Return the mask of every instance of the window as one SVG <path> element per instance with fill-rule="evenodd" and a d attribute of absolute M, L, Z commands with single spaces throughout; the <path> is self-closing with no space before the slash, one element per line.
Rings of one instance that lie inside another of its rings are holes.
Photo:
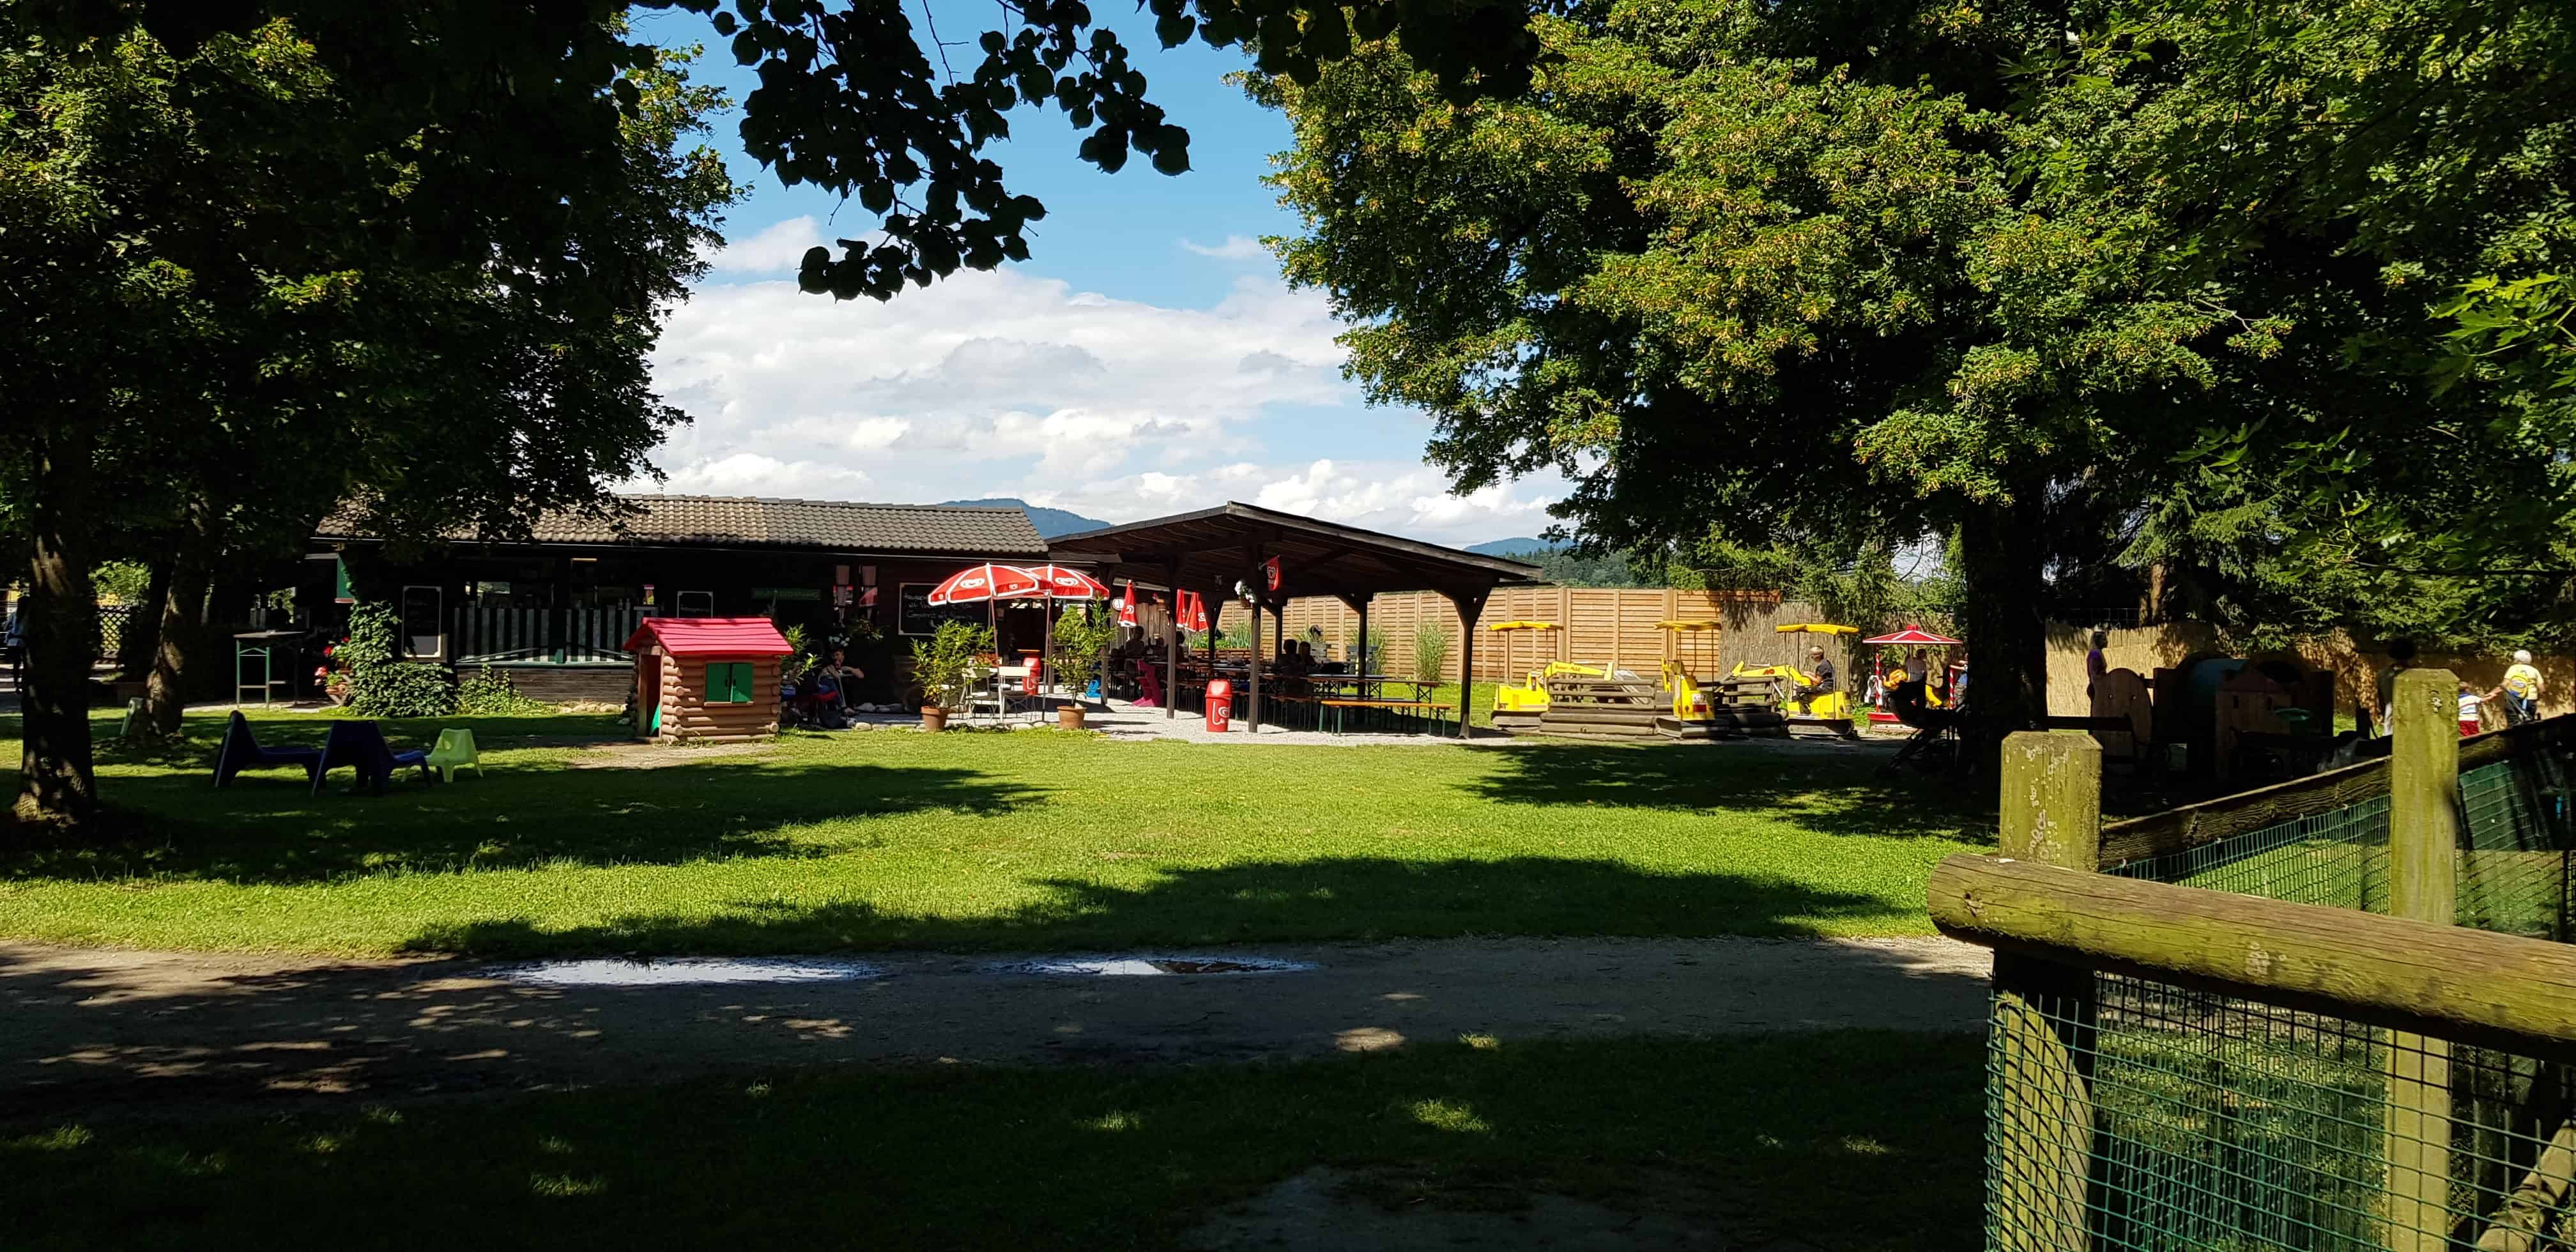
<path fill-rule="evenodd" d="M 707 686 L 705 700 L 708 704 L 745 704 L 753 701 L 753 662 L 711 662 L 706 665 Z"/>
<path fill-rule="evenodd" d="M 712 593 L 708 591 L 684 591 L 676 592 L 675 601 L 676 616 L 683 618 L 704 618 L 713 616 Z"/>
<path fill-rule="evenodd" d="M 407 657 L 436 658 L 443 656 L 442 606 L 444 597 L 439 586 L 404 586 L 400 606 L 400 621 L 404 652 Z"/>

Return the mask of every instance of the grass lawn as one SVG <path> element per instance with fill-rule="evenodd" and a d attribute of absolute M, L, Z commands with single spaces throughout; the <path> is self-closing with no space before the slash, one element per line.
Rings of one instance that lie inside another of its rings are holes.
<path fill-rule="evenodd" d="M 1202 1217 L 1318 1164 L 1353 1170 L 1365 1203 L 1510 1209 L 1532 1188 L 1697 1218 L 1744 1248 L 1782 1240 L 1841 1249 L 1974 1249 L 1979 1241 L 1982 1040 L 1853 1033 L 1742 1040 L 1457 1044 L 1317 1063 L 1131 1071 L 950 1068 L 793 1076 L 213 1121 L 51 1123 L 0 1130 L 0 1200 L 15 1248 L 569 1246 L 1168 1247 Z"/>
<path fill-rule="evenodd" d="M 488 771 L 446 787 L 399 781 L 388 797 L 308 792 L 293 772 L 263 771 L 216 792 L 207 773 L 222 721 L 203 715 L 168 749 L 101 748 L 101 790 L 122 825 L 113 843 L 63 847 L 0 831 L 0 936 L 72 943 L 344 953 L 804 952 L 854 948 L 1068 948 L 1449 935 L 1851 935 L 1928 933 L 1922 883 L 1940 857 L 1990 846 L 1991 816 L 1962 808 L 1941 780 L 1874 779 L 1877 754 L 1784 753 L 1755 746 L 1293 747 L 1120 742 L 1052 731 L 934 735 L 890 731 L 793 736 L 754 754 L 683 748 L 583 751 L 582 742 L 616 736 L 614 718 L 474 719 Z M 256 722 L 271 743 L 319 742 L 323 719 L 282 713 Z M 397 746 L 426 744 L 437 723 L 387 724 Z M 15 724 L 0 720 L 0 761 L 16 761 Z M 573 768 L 605 758 L 662 763 L 658 768 Z"/>

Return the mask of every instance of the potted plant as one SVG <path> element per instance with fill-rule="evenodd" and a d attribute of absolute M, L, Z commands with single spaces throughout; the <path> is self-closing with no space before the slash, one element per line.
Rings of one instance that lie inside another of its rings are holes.
<path fill-rule="evenodd" d="M 913 642 L 914 675 L 925 695 L 920 710 L 925 731 L 943 731 L 949 709 L 961 701 L 968 687 L 970 672 L 979 655 L 993 648 L 991 630 L 961 622 L 942 622 L 933 637 Z"/>
<path fill-rule="evenodd" d="M 1065 730 L 1082 730 L 1086 713 L 1081 694 L 1099 674 L 1103 657 L 1115 638 L 1118 626 L 1105 601 L 1093 600 L 1077 611 L 1068 611 L 1057 621 L 1054 634 L 1056 675 L 1070 686 L 1076 697 L 1057 709 L 1058 725 Z"/>

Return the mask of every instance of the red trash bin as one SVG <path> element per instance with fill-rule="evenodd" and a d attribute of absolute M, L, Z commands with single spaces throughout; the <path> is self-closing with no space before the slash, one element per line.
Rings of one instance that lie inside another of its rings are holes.
<path fill-rule="evenodd" d="M 1224 733 L 1229 731 L 1231 691 L 1230 681 L 1223 679 L 1212 679 L 1207 686 L 1205 696 L 1205 726 L 1210 733 Z"/>

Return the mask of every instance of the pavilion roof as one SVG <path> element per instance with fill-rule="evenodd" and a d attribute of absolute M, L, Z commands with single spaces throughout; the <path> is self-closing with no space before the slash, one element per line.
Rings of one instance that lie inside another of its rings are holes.
<path fill-rule="evenodd" d="M 1280 598 L 1324 595 L 1355 597 L 1388 592 L 1426 590 L 1455 594 L 1482 594 L 1497 586 L 1538 584 L 1544 579 L 1538 566 L 1230 501 L 1219 507 L 1057 537 L 1048 541 L 1050 559 L 1090 566 L 1098 577 L 1228 595 L 1237 581 L 1261 587 L 1260 563 L 1275 557 L 1281 565 Z"/>

